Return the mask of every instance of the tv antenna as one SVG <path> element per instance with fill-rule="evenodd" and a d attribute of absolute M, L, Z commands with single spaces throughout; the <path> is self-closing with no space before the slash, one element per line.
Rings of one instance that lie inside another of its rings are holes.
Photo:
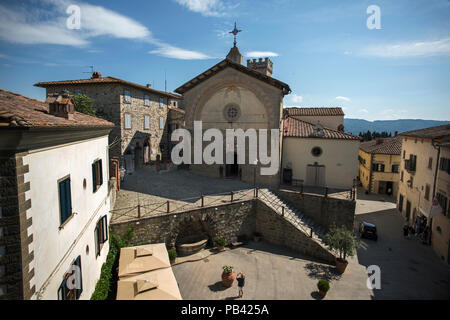
<path fill-rule="evenodd" d="M 94 72 L 94 66 L 88 66 L 86 67 L 91 68 L 91 71 L 89 72 L 84 72 L 82 73 L 86 73 L 93 74 Z"/>

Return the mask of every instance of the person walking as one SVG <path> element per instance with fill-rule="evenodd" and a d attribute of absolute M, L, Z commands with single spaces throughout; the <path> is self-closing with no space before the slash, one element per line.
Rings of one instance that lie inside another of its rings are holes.
<path fill-rule="evenodd" d="M 238 294 L 238 298 L 242 298 L 243 294 L 243 291 L 245 283 L 245 274 L 241 272 L 239 272 L 237 276 L 238 288 L 239 292 Z"/>

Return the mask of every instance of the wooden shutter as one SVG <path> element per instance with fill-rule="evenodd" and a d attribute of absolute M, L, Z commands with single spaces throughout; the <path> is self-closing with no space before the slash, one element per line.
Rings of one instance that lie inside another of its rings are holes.
<path fill-rule="evenodd" d="M 92 163 L 92 176 L 93 180 L 92 178 L 93 186 L 93 191 L 94 193 L 97 189 L 97 185 L 96 170 L 96 163 L 94 163 L 96 162 Z"/>
<path fill-rule="evenodd" d="M 100 254 L 100 240 L 99 227 L 99 223 L 98 223 L 95 228 L 94 232 L 95 242 L 95 252 L 96 256 L 99 256 Z"/>
<path fill-rule="evenodd" d="M 101 158 L 98 162 L 99 181 L 99 185 L 102 185 L 103 183 L 103 175 L 102 164 L 102 160 Z"/>
<path fill-rule="evenodd" d="M 102 241 L 104 244 L 107 240 L 108 242 L 108 230 L 107 215 L 105 215 L 102 219 L 102 225 L 101 223 L 102 229 L 102 237 L 103 235 Z"/>
<path fill-rule="evenodd" d="M 62 225 L 66 219 L 65 218 L 67 207 L 66 199 L 65 194 L 65 180 L 60 182 L 59 183 L 59 192 L 60 210 L 60 221 Z"/>
<path fill-rule="evenodd" d="M 81 256 L 78 256 L 74 263 L 74 265 L 78 266 L 79 267 L 80 275 L 79 273 L 80 279 L 80 289 L 76 289 L 76 298 L 79 299 L 83 290 L 82 277 L 81 259 Z"/>

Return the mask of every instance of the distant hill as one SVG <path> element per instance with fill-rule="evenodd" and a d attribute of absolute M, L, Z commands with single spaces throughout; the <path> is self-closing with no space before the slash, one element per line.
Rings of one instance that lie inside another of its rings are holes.
<path fill-rule="evenodd" d="M 385 131 L 394 135 L 395 131 L 402 132 L 421 129 L 431 127 L 447 124 L 450 124 L 450 121 L 437 121 L 433 120 L 411 119 L 389 120 L 379 120 L 371 122 L 366 120 L 358 119 L 350 119 L 344 119 L 345 131 L 353 134 L 357 135 L 361 132 L 374 131 L 381 132 Z"/>

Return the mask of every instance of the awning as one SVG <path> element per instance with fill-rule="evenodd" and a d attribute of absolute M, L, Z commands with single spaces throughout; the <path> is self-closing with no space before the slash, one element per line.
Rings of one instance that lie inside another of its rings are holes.
<path fill-rule="evenodd" d="M 182 300 L 177 282 L 171 268 L 166 268 L 149 272 L 132 277 L 127 278 L 118 282 L 117 291 L 117 300 Z"/>
<path fill-rule="evenodd" d="M 419 206 L 419 210 L 421 214 L 428 218 L 429 218 L 429 214 L 426 210 Z"/>
<path fill-rule="evenodd" d="M 153 245 L 137 246 L 139 247 L 122 248 L 120 252 L 119 267 L 119 271 L 118 275 L 120 280 L 127 277 L 135 276 L 139 274 L 164 268 L 170 268 L 171 266 L 167 250 L 165 244 L 151 244 Z"/>

